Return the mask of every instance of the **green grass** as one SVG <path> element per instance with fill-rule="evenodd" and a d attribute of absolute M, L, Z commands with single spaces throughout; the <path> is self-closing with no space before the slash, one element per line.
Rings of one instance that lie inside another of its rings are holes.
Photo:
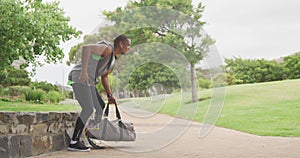
<path fill-rule="evenodd" d="M 226 88 L 226 99 L 222 113 L 217 123 L 218 126 L 234 129 L 258 135 L 285 136 L 300 136 L 300 80 L 291 80 L 287 81 L 282 81 L 248 85 L 232 86 Z"/>
<path fill-rule="evenodd" d="M 81 108 L 77 105 L 68 105 L 50 104 L 37 104 L 27 103 L 23 103 L 17 102 L 19 103 L 4 102 L 0 101 L 0 111 L 3 112 L 3 111 L 8 112 L 55 112 L 64 112 L 79 111 L 80 109 Z"/>
<path fill-rule="evenodd" d="M 224 105 L 221 113 L 216 125 L 245 132 L 263 136 L 300 136 L 300 80 L 286 80 L 288 81 L 271 82 L 267 83 L 251 84 L 245 85 L 227 86 Z M 190 103 L 190 97 L 186 94 L 174 94 L 166 98 L 161 98 L 156 100 L 144 99 L 135 100 L 144 109 L 163 113 L 178 117 L 189 119 L 192 119 L 199 122 L 203 122 L 211 101 L 210 97 L 212 94 L 212 90 L 199 91 L 200 101 L 198 104 L 194 103 Z"/>

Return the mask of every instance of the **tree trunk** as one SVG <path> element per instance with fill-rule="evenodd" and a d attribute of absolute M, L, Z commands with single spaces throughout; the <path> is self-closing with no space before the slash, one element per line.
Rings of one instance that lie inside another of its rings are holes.
<path fill-rule="evenodd" d="M 197 95 L 198 97 L 197 92 L 197 79 L 195 73 L 195 65 L 193 64 L 191 64 L 191 77 L 192 91 L 192 101 L 193 103 L 197 102 L 198 98 Z"/>

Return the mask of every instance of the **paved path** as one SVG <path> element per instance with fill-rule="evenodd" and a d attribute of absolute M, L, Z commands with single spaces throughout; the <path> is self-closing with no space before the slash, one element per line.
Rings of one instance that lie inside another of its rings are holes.
<path fill-rule="evenodd" d="M 228 158 L 300 158 L 300 138 L 266 137 L 257 136 L 232 130 L 218 127 L 214 127 L 212 131 L 204 138 L 199 138 L 199 131 L 203 125 L 199 123 L 189 121 L 175 118 L 161 114 L 154 114 L 136 109 L 122 107 L 121 113 L 122 111 L 123 120 L 129 120 L 135 124 L 135 128 L 137 132 L 137 141 L 126 143 L 104 142 L 106 149 L 98 150 L 93 150 L 90 152 L 71 152 L 65 151 L 39 156 L 39 158 L 49 157 L 50 158 L 123 158 L 130 158 L 134 157 L 145 158 Z"/>

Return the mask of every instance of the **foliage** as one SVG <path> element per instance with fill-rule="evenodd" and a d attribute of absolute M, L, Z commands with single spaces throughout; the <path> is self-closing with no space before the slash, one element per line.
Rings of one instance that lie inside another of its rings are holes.
<path fill-rule="evenodd" d="M 225 75 L 225 79 L 228 86 L 229 85 L 242 84 L 243 82 L 244 81 L 236 78 L 232 75 L 228 73 Z"/>
<path fill-rule="evenodd" d="M 142 90 L 146 90 L 150 89 L 152 85 L 157 84 L 161 84 L 166 91 L 167 93 L 171 93 L 175 89 L 180 88 L 180 85 L 178 79 L 176 75 L 172 70 L 165 66 L 161 64 L 157 63 L 153 63 L 149 62 L 135 69 L 135 71 L 131 73 L 129 81 L 129 88 L 131 89 Z"/>
<path fill-rule="evenodd" d="M 8 99 L 15 102 L 16 101 L 28 101 L 36 103 L 41 103 L 46 102 L 57 103 L 60 101 L 65 99 L 59 91 L 51 90 L 48 92 L 38 88 L 32 88 L 28 86 L 11 86 L 5 88 L 0 91 L 0 96 Z"/>
<path fill-rule="evenodd" d="M 200 2 L 195 8 L 192 4 L 192 0 L 184 0 L 186 1 L 176 0 L 167 1 L 161 0 L 155 0 L 151 1 L 131 1 L 124 9 L 118 8 L 114 11 L 105 11 L 104 13 L 108 18 L 110 20 L 116 23 L 116 27 L 120 26 L 120 29 L 126 31 L 134 29 L 135 30 L 126 33 L 131 37 L 133 46 L 143 43 L 150 42 L 159 42 L 167 44 L 177 49 L 184 54 L 189 61 L 194 65 L 204 58 L 203 57 L 208 50 L 208 46 L 214 43 L 212 39 L 202 34 L 201 29 L 205 22 L 201 21 L 202 14 L 204 10 L 204 6 Z M 199 38 L 203 36 L 203 39 Z"/>
<path fill-rule="evenodd" d="M 39 89 L 34 90 L 32 89 L 28 89 L 25 93 L 25 99 L 26 101 L 30 101 L 36 103 L 43 103 L 46 98 L 46 94 L 43 90 Z"/>
<path fill-rule="evenodd" d="M 8 95 L 11 97 L 18 97 L 18 96 L 22 98 L 23 98 L 23 96 L 29 89 L 30 91 L 30 87 L 26 86 L 10 86 L 12 87 L 8 87 Z"/>
<path fill-rule="evenodd" d="M 108 77 L 110 85 L 110 88 L 113 90 L 117 88 L 117 84 L 116 79 L 114 76 L 109 75 Z M 96 85 L 97 90 L 101 93 L 104 93 L 105 91 L 104 86 L 103 88 L 101 81 L 101 77 L 100 79 L 100 83 Z"/>
<path fill-rule="evenodd" d="M 58 86 L 54 85 L 50 83 L 45 82 L 47 81 L 43 81 L 41 82 L 31 82 L 30 87 L 32 87 L 34 89 L 41 89 L 45 91 L 46 92 L 55 91 L 59 91 Z"/>
<path fill-rule="evenodd" d="M 1 0 L 0 7 L 0 58 L 1 59 L 0 68 L 2 69 L 11 65 L 14 60 L 18 60 L 21 56 L 26 62 L 24 66 L 31 64 L 35 67 L 43 62 L 39 58 L 40 56 L 44 56 L 47 63 L 56 62 L 64 58 L 64 53 L 59 46 L 61 42 L 67 41 L 73 37 L 77 37 L 80 33 L 73 27 L 68 25 L 70 18 L 64 16 L 64 11 L 59 6 L 59 2 L 49 2 L 43 3 L 42 0 Z"/>
<path fill-rule="evenodd" d="M 297 53 L 293 55 L 289 56 L 288 56 L 284 58 L 284 63 L 283 63 L 285 68 L 287 71 L 287 75 L 289 79 L 295 79 L 300 78 L 300 52 Z"/>
<path fill-rule="evenodd" d="M 254 59 L 256 60 L 237 58 L 232 59 L 225 59 L 227 72 L 232 78 L 242 82 L 243 83 L 253 83 L 266 82 L 282 80 L 287 78 L 284 67 L 279 63 L 275 61 L 270 61 L 263 59 Z"/>
<path fill-rule="evenodd" d="M 4 86 L 5 87 L 19 85 L 25 86 L 29 85 L 30 81 L 30 79 L 26 70 L 22 69 L 17 69 L 11 66 L 8 67 L 4 69 L 0 70 L 0 84 Z"/>
<path fill-rule="evenodd" d="M 51 90 L 48 94 L 50 103 L 57 103 L 62 100 L 64 99 L 62 98 L 60 93 L 56 91 Z"/>
<path fill-rule="evenodd" d="M 212 81 L 208 79 L 202 78 L 198 78 L 198 81 L 197 82 L 199 87 L 205 89 L 213 88 L 212 87 Z"/>

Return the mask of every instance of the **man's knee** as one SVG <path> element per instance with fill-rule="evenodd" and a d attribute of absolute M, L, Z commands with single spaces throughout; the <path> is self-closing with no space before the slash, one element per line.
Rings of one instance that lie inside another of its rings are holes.
<path fill-rule="evenodd" d="M 94 111 L 93 112 L 93 108 L 84 108 L 81 112 L 81 114 L 80 114 L 83 120 L 83 121 L 87 121 L 87 119 L 91 116 Z"/>

